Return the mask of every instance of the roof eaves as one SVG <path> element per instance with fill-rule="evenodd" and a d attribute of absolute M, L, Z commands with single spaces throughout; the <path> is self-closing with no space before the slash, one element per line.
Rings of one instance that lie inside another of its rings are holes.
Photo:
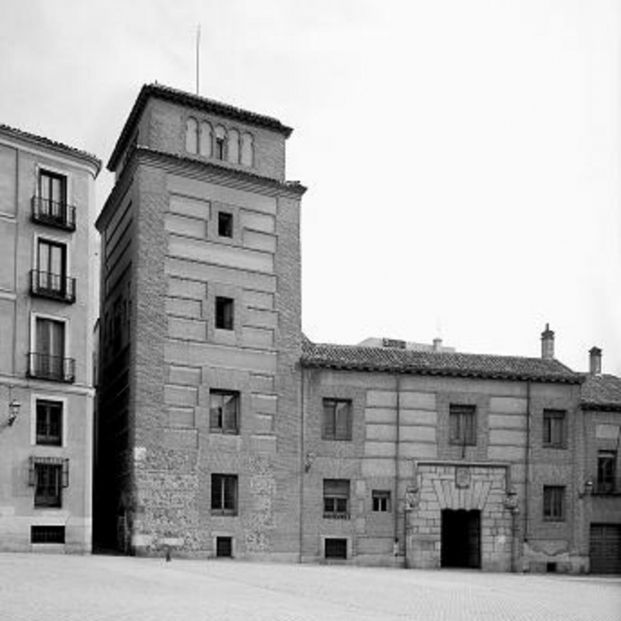
<path fill-rule="evenodd" d="M 145 146 L 137 145 L 134 150 L 137 154 L 151 155 L 175 161 L 184 164 L 198 166 L 204 169 L 208 169 L 223 174 L 230 175 L 237 178 L 258 183 L 297 194 L 302 196 L 308 189 L 299 182 L 281 181 L 273 178 L 242 170 L 221 166 L 213 162 L 202 161 L 194 158 L 167 152 L 161 151 Z"/>
<path fill-rule="evenodd" d="M 308 368 L 329 368 L 337 370 L 347 370 L 369 372 L 397 373 L 413 375 L 472 378 L 519 381 L 536 381 L 550 383 L 578 384 L 582 381 L 574 375 L 551 375 L 517 373 L 468 369 L 440 368 L 426 368 L 402 365 L 380 365 L 368 363 L 344 362 L 325 360 L 309 359 L 303 355 L 301 359 L 301 366 Z"/>
<path fill-rule="evenodd" d="M 621 412 L 621 403 L 609 402 L 604 402 L 590 401 L 586 400 L 581 402 L 581 407 L 583 410 L 594 411 L 600 411 Z"/>
<path fill-rule="evenodd" d="M 95 177 L 99 174 L 102 164 L 101 160 L 94 155 L 90 153 L 40 135 L 35 134 L 0 123 L 0 131 L 16 139 L 22 140 L 43 148 L 51 149 L 64 154 L 70 156 L 84 160 L 91 164 L 95 170 Z"/>

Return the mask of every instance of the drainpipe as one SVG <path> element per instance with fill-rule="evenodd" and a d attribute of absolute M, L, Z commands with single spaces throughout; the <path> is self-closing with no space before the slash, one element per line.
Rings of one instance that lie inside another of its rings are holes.
<path fill-rule="evenodd" d="M 304 524 L 303 520 L 304 512 L 304 484 L 306 459 L 305 454 L 305 380 L 304 367 L 300 365 L 300 381 L 301 389 L 300 404 L 301 412 L 300 421 L 300 474 L 299 497 L 299 563 L 302 563 L 303 553 L 303 528 Z"/>
<path fill-rule="evenodd" d="M 531 448 L 530 444 L 531 440 L 531 383 L 529 379 L 527 382 L 527 400 L 526 423 L 525 467 L 524 508 L 524 522 L 523 541 L 524 543 L 528 542 L 529 532 L 529 494 L 530 492 L 529 485 L 531 473 L 530 472 L 530 456 Z"/>
<path fill-rule="evenodd" d="M 398 494 L 399 490 L 400 468 L 399 462 L 400 450 L 400 397 L 401 387 L 400 376 L 396 374 L 396 389 L 397 393 L 396 404 L 396 429 L 395 452 L 395 477 L 394 490 L 393 513 L 394 524 L 393 525 L 393 541 L 398 542 L 398 515 L 399 499 Z M 405 520 L 405 506 L 404 508 L 404 522 Z"/>

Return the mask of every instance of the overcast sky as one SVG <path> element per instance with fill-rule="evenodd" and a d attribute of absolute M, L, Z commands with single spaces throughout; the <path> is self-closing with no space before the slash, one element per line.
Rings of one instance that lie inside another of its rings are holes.
<path fill-rule="evenodd" d="M 153 81 L 194 92 L 195 86 L 195 31 L 201 23 L 201 94 L 275 117 L 296 129 L 288 142 L 287 176 L 310 187 L 302 202 L 303 329 L 312 340 L 351 343 L 376 335 L 428 343 L 437 335 L 459 351 L 539 356 L 541 331 L 547 321 L 556 332 L 556 356 L 575 370 L 587 369 L 587 349 L 596 344 L 604 350 L 604 371 L 621 374 L 621 96 L 621 2 L 609 0 L 297 0 L 143 0 L 98 2 L 2 0 L 0 19 L 0 122 L 68 143 L 107 160 L 141 85 Z M 98 211 L 112 186 L 111 175 L 104 170 L 97 182 Z"/>

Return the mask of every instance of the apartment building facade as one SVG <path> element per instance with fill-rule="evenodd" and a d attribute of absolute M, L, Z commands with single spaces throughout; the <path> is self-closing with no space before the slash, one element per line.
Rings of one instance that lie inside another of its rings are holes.
<path fill-rule="evenodd" d="M 92 283 L 89 274 L 90 244 L 88 231 L 94 215 L 94 181 L 100 169 L 100 161 L 92 155 L 42 137 L 5 126 L 0 126 L 0 404 L 0 550 L 17 551 L 52 549 L 70 552 L 89 552 L 91 548 L 92 508 L 91 498 L 92 418 L 93 392 L 91 372 L 92 342 L 90 330 L 94 316 Z"/>
<path fill-rule="evenodd" d="M 299 206 L 305 187 L 285 179 L 285 141 L 292 131 L 278 120 L 159 85 L 147 85 L 140 91 L 108 164 L 118 180 L 96 223 L 102 237 L 102 256 L 97 443 L 95 466 L 95 539 L 99 546 L 139 554 L 159 554 L 169 546 L 181 555 L 425 567 L 466 567 L 505 571 L 588 572 L 594 543 L 590 523 L 610 526 L 600 538 L 610 538 L 621 520 L 614 507 L 607 513 L 593 513 L 596 500 L 585 493 L 595 444 L 585 439 L 587 379 L 554 359 L 554 332 L 543 330 L 541 358 L 461 354 L 436 342 L 432 347 L 374 338 L 353 347 L 310 343 L 300 332 Z M 608 408 L 586 437 L 600 433 L 612 415 Z"/>
<path fill-rule="evenodd" d="M 594 346 L 589 353 L 589 371 L 585 376 L 581 402 L 585 464 L 584 478 L 580 482 L 582 486 L 580 492 L 585 507 L 584 511 L 583 536 L 589 543 L 590 570 L 594 573 L 621 573 L 621 469 L 619 465 L 621 442 L 621 378 L 602 372 L 602 350 Z"/>

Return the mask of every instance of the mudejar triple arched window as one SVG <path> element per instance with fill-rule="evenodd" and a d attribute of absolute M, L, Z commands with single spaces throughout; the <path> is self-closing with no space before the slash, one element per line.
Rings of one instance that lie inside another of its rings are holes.
<path fill-rule="evenodd" d="M 226 128 L 220 124 L 213 126 L 207 121 L 200 121 L 190 116 L 186 121 L 185 134 L 185 149 L 188 153 L 250 167 L 254 166 L 254 138 L 249 132 L 241 132 L 235 128 Z"/>

